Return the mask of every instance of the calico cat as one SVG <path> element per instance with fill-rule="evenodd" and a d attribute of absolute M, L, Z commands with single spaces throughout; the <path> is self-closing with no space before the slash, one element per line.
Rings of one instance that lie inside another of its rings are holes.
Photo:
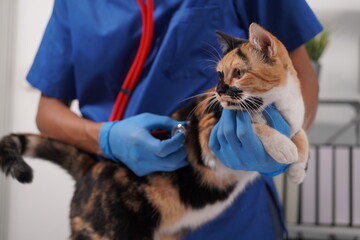
<path fill-rule="evenodd" d="M 179 239 L 188 231 L 196 228 L 216 217 L 233 202 L 234 198 L 242 192 L 246 186 L 258 176 L 257 172 L 232 170 L 224 166 L 215 156 L 209 148 L 208 143 L 211 130 L 220 118 L 222 108 L 250 111 L 253 122 L 253 129 L 262 142 L 267 152 L 276 160 L 283 163 L 293 163 L 287 171 L 290 179 L 299 184 L 304 178 L 308 151 L 306 135 L 301 128 L 304 110 L 300 89 L 300 84 L 285 47 L 271 34 L 256 24 L 252 24 L 249 30 L 250 40 L 239 39 L 217 32 L 222 42 L 225 54 L 218 64 L 219 82 L 216 87 L 196 99 L 189 105 L 173 114 L 174 119 L 187 121 L 185 147 L 188 154 L 189 165 L 173 172 L 158 172 L 139 178 L 123 164 L 110 161 L 98 161 L 89 154 L 69 145 L 45 136 L 28 134 L 12 134 L 3 138 L 0 142 L 0 166 L 3 171 L 23 183 L 32 182 L 32 169 L 23 161 L 22 156 L 26 156 L 46 159 L 59 165 L 68 171 L 76 181 L 75 191 L 71 204 L 71 240 L 94 239 L 110 240 L 114 239 L 131 240 L 169 240 Z M 291 127 L 291 139 L 269 127 L 262 116 L 262 111 L 268 104 L 275 104 Z M 218 104 L 213 104 L 215 98 Z"/>

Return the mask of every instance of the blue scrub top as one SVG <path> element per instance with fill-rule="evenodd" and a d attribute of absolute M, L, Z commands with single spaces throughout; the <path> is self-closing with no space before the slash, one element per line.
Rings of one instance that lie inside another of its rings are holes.
<path fill-rule="evenodd" d="M 237 37 L 247 38 L 248 26 L 253 22 L 257 22 L 280 39 L 290 51 L 300 46 L 320 32 L 322 27 L 304 0 L 163 0 L 159 1 L 155 0 L 155 26 L 152 47 L 144 68 L 138 85 L 133 93 L 125 113 L 125 117 L 145 112 L 168 115 L 186 103 L 184 99 L 202 92 L 214 86 L 217 81 L 215 66 L 220 57 L 220 50 L 215 33 L 216 29 Z M 122 83 L 133 60 L 138 47 L 141 34 L 141 14 L 136 1 L 106 0 L 55 0 L 54 9 L 35 59 L 27 78 L 30 83 L 45 95 L 63 100 L 78 99 L 81 113 L 85 118 L 98 122 L 107 121 Z M 280 211 L 275 189 L 271 180 L 264 178 L 260 178 L 248 187 L 245 192 L 238 197 L 233 205 L 218 218 L 187 236 L 186 239 L 228 240 L 237 239 L 275 239 L 273 223 L 269 208 L 269 200 L 273 199 L 277 203 L 276 208 Z"/>

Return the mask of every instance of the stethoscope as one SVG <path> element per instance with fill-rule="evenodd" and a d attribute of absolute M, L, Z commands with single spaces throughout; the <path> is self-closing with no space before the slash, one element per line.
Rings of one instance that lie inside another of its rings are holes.
<path fill-rule="evenodd" d="M 154 5 L 153 0 L 147 0 L 147 5 L 145 4 L 145 0 L 137 0 L 140 7 L 142 18 L 142 33 L 140 42 L 139 47 L 134 60 L 129 70 L 123 83 L 120 91 L 116 99 L 109 121 L 116 121 L 122 119 L 127 105 L 130 98 L 131 94 L 135 87 L 137 83 L 150 49 L 153 35 L 154 25 L 154 16 L 153 18 Z"/>
<path fill-rule="evenodd" d="M 126 76 L 125 80 L 122 85 L 121 89 L 116 99 L 109 121 L 117 121 L 122 119 L 132 92 L 136 86 L 145 61 L 148 55 L 151 45 L 153 35 L 154 25 L 154 20 L 153 16 L 154 6 L 153 0 L 147 0 L 147 7 L 145 4 L 145 0 L 137 0 L 140 7 L 142 18 L 142 24 L 143 28 L 139 47 L 134 60 L 131 66 L 129 71 Z M 165 139 L 179 132 L 185 133 L 185 127 L 181 124 L 177 124 L 170 133 L 168 131 L 159 129 L 152 131 L 152 135 L 157 138 L 161 139 Z"/>

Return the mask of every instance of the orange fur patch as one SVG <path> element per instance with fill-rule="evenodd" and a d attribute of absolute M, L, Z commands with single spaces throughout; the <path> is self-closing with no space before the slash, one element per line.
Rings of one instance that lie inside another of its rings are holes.
<path fill-rule="evenodd" d="M 171 179 L 164 174 L 160 175 L 150 175 L 148 178 L 150 183 L 144 187 L 144 189 L 148 198 L 152 203 L 161 213 L 161 218 L 160 229 L 164 227 L 171 226 L 180 218 L 185 214 L 186 209 L 182 202 L 180 202 L 180 198 L 178 190 L 171 183 Z"/>
<path fill-rule="evenodd" d="M 92 169 L 92 177 L 94 178 L 98 178 L 98 175 L 102 173 L 106 165 L 104 163 L 100 162 L 96 164 Z"/>
<path fill-rule="evenodd" d="M 192 150 L 191 146 L 188 151 L 188 160 L 195 169 L 200 172 L 200 176 L 202 181 L 204 185 L 211 185 L 220 188 L 224 188 L 232 184 L 236 181 L 236 174 L 230 174 L 227 176 L 223 176 L 219 177 L 215 171 L 205 166 L 201 165 L 197 162 L 197 157 Z M 217 122 L 215 116 L 214 118 L 214 113 L 206 113 L 206 108 L 209 104 L 209 100 L 205 100 L 205 102 L 194 112 L 199 120 L 199 125 L 198 123 L 199 131 L 199 139 L 202 151 L 204 155 L 211 155 L 212 152 L 208 145 L 211 132 L 212 129 Z"/>
<path fill-rule="evenodd" d="M 255 123 L 256 124 L 252 124 L 254 131 L 255 132 L 259 134 L 260 134 L 265 137 L 269 137 L 273 135 L 275 132 L 276 134 L 276 130 L 272 128 L 267 125 L 263 124 L 259 124 Z"/>
<path fill-rule="evenodd" d="M 71 226 L 74 232 L 81 232 L 85 231 L 90 237 L 91 235 L 91 239 L 96 240 L 110 240 L 109 238 L 100 236 L 99 234 L 95 233 L 94 229 L 91 227 L 90 223 L 89 223 L 85 221 L 81 218 L 80 217 L 76 217 L 71 220 Z"/>
<path fill-rule="evenodd" d="M 304 163 L 305 163 L 305 165 L 308 160 L 309 148 L 309 144 L 307 136 L 304 130 L 302 129 L 296 133 L 292 139 L 298 150 L 298 154 L 299 158 L 297 162 Z"/>
<path fill-rule="evenodd" d="M 176 240 L 181 239 L 182 235 L 181 232 L 180 234 L 168 235 L 161 235 L 155 238 L 155 240 Z"/>
<path fill-rule="evenodd" d="M 114 179 L 119 183 L 123 185 L 127 185 L 129 182 L 129 181 L 126 170 L 124 169 L 119 169 L 119 171 L 118 169 L 114 175 Z"/>
<path fill-rule="evenodd" d="M 93 190 L 88 200 L 84 206 L 82 207 L 85 214 L 89 212 L 93 211 L 95 199 L 96 197 L 99 193 L 99 191 L 97 190 Z"/>
<path fill-rule="evenodd" d="M 211 151 L 208 144 L 212 128 L 216 123 L 213 112 L 209 114 L 205 114 L 204 117 L 201 118 L 199 122 L 199 135 L 201 147 L 204 154 L 211 154 Z"/>

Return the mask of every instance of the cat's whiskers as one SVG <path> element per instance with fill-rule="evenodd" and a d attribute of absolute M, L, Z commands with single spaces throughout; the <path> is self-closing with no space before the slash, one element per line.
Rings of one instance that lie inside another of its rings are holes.
<path fill-rule="evenodd" d="M 257 109 L 252 109 L 250 105 L 250 104 L 257 105 L 260 101 L 258 99 L 254 98 L 248 98 L 248 102 L 245 103 L 249 106 L 250 110 L 250 113 L 251 111 L 252 115 L 258 115 L 256 116 L 261 118 L 262 117 L 261 115 L 261 111 L 258 110 L 261 108 Z"/>
<path fill-rule="evenodd" d="M 209 48 L 203 47 L 199 48 L 202 50 L 204 50 L 204 51 L 207 55 L 211 57 L 210 59 L 201 59 L 198 61 L 204 61 L 213 63 L 204 67 L 203 66 L 203 70 L 205 70 L 209 68 L 216 69 L 216 67 L 219 61 L 221 61 L 222 58 L 221 55 L 217 49 L 209 43 L 207 42 L 202 42 L 205 44 L 209 46 L 210 48 L 211 49 L 215 51 L 210 51 Z"/>
<path fill-rule="evenodd" d="M 246 101 L 243 101 L 243 99 L 237 96 L 236 95 L 236 99 L 238 100 L 238 103 L 245 111 L 249 113 L 250 118 L 253 123 L 254 121 L 253 117 L 255 113 L 257 115 L 259 116 L 257 117 L 261 117 L 261 113 L 257 110 L 252 109 Z M 250 103 L 254 103 L 253 99 L 249 98 L 248 99 Z M 243 94 L 249 96 L 251 95 Z"/>
<path fill-rule="evenodd" d="M 216 98 L 214 94 L 211 96 L 206 98 L 198 103 L 194 108 L 189 114 L 187 118 L 187 120 L 191 119 L 195 112 L 203 105 L 213 100 L 213 98 Z M 208 107 L 204 108 L 207 109 L 207 108 Z"/>
<path fill-rule="evenodd" d="M 211 43 L 205 42 L 204 41 L 202 42 L 208 45 L 208 46 L 212 48 L 215 52 L 217 54 L 216 58 L 219 62 L 222 58 L 222 57 L 220 53 L 217 48 L 216 48 L 210 44 Z"/>
<path fill-rule="evenodd" d="M 219 104 L 220 104 L 220 103 L 214 95 L 214 98 L 210 101 L 208 106 L 204 111 L 207 109 L 209 109 L 209 111 L 211 111 L 213 107 Z"/>
<path fill-rule="evenodd" d="M 265 114 L 270 118 L 273 123 L 275 123 L 274 119 L 272 117 L 268 112 L 265 107 L 263 110 L 263 112 L 262 110 L 264 117 L 265 115 Z M 268 106 L 273 107 L 271 105 Z M 273 127 L 275 127 L 274 125 Z"/>
<path fill-rule="evenodd" d="M 273 123 L 274 121 L 274 120 L 268 112 L 264 106 L 264 111 L 263 109 L 264 113 L 266 113 L 272 121 Z M 266 107 L 272 108 L 278 111 L 276 107 L 271 104 L 267 105 Z"/>
<path fill-rule="evenodd" d="M 267 114 L 273 122 L 273 120 L 271 116 L 267 111 L 266 108 L 268 106 L 260 105 L 258 109 L 253 112 L 257 115 L 258 115 L 259 118 L 264 118 L 264 115 Z M 261 103 L 261 101 L 255 98 L 253 98 L 249 101 L 252 101 L 256 103 L 260 103 L 259 102 Z"/>
<path fill-rule="evenodd" d="M 214 60 L 208 59 L 204 59 L 200 61 L 209 62 L 212 64 L 208 64 L 203 66 L 202 69 L 203 70 L 211 69 L 212 70 L 216 69 L 217 62 Z"/>
<path fill-rule="evenodd" d="M 261 105 L 256 111 L 252 111 L 254 112 L 260 116 L 262 113 L 262 115 L 267 114 L 267 117 L 268 115 L 270 119 L 274 122 L 273 118 L 271 116 L 266 109 L 268 107 L 270 107 L 276 109 L 272 104 L 271 104 L 264 106 L 265 105 Z M 261 103 L 261 101 L 256 98 L 252 98 L 248 100 L 256 103 Z M 246 97 L 250 97 L 252 96 L 246 93 L 241 93 Z"/>
<path fill-rule="evenodd" d="M 253 111 L 250 107 L 249 108 L 247 103 L 242 101 L 241 104 L 241 105 L 249 115 L 252 123 L 254 121 L 253 116 Z"/>
<path fill-rule="evenodd" d="M 213 92 L 207 92 L 199 94 L 194 95 L 184 99 L 180 102 L 183 102 L 194 98 L 203 96 L 208 95 L 215 95 L 215 91 L 211 91 Z"/>
<path fill-rule="evenodd" d="M 209 99 L 208 104 L 204 109 L 202 112 L 203 115 L 206 111 L 210 111 L 213 106 L 218 102 L 215 95 L 213 97 Z"/>
<path fill-rule="evenodd" d="M 237 96 L 235 96 L 235 100 L 236 99 L 238 104 L 239 104 L 242 109 L 249 113 L 250 119 L 251 117 L 251 112 L 250 114 L 249 110 L 241 97 Z"/>
<path fill-rule="evenodd" d="M 208 54 L 208 56 L 214 59 L 214 61 L 218 62 L 222 59 L 220 58 L 212 52 L 209 50 L 205 48 L 201 48 L 201 50 L 205 50 L 203 51 Z"/>
<path fill-rule="evenodd" d="M 215 60 L 211 59 L 202 59 L 202 61 L 206 61 L 211 62 L 216 64 L 219 63 Z"/>

